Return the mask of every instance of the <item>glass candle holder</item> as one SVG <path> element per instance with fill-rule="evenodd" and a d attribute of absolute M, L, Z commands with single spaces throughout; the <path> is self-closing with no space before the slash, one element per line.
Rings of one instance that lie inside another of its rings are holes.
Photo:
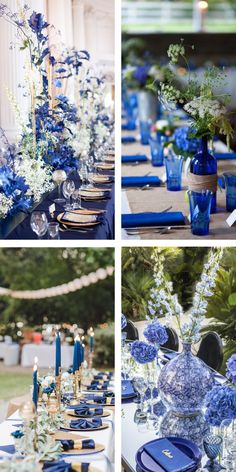
<path fill-rule="evenodd" d="M 150 138 L 149 140 L 151 152 L 152 165 L 155 166 L 163 166 L 164 162 L 164 150 L 163 145 L 164 143 L 162 139 L 156 139 Z"/>
<path fill-rule="evenodd" d="M 204 236 L 209 234 L 210 213 L 213 194 L 214 193 L 208 190 L 206 191 L 198 192 L 192 191 L 188 191 L 189 202 L 190 206 L 190 210 L 191 228 L 192 234 L 200 236 Z"/>
<path fill-rule="evenodd" d="M 236 207 L 236 172 L 227 172 L 229 173 L 224 173 L 223 176 L 225 181 L 226 191 L 226 210 L 229 212 L 233 211 Z"/>
<path fill-rule="evenodd" d="M 169 156 L 165 158 L 166 173 L 167 179 L 167 190 L 172 191 L 180 191 L 181 189 L 182 172 L 183 162 L 183 158 L 180 156 L 176 156 L 175 154 L 171 153 Z"/>
<path fill-rule="evenodd" d="M 150 136 L 150 132 L 151 122 L 149 121 L 140 121 L 140 128 L 141 140 L 141 144 L 146 145 L 150 144 L 149 143 Z"/>

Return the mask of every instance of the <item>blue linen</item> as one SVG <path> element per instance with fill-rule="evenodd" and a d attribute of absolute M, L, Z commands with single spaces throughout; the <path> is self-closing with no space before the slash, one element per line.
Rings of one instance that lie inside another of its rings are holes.
<path fill-rule="evenodd" d="M 125 124 L 122 124 L 122 130 L 125 130 L 132 131 L 136 129 L 136 124 L 132 122 L 129 123 L 129 122 Z"/>
<path fill-rule="evenodd" d="M 183 225 L 185 224 L 185 220 L 184 216 L 182 212 L 168 212 L 164 213 L 144 213 L 122 214 L 122 228 L 126 228 L 152 226 L 166 226 Z"/>
<path fill-rule="evenodd" d="M 81 406 L 81 408 L 77 407 L 74 411 L 77 416 L 90 417 L 100 415 L 104 414 L 103 413 L 103 408 L 101 407 L 95 408 L 91 408 L 88 406 Z"/>
<path fill-rule="evenodd" d="M 122 163 L 142 162 L 147 162 L 148 160 L 147 156 L 145 155 L 138 154 L 136 155 L 122 155 L 122 159 L 121 157 Z"/>
<path fill-rule="evenodd" d="M 95 449 L 95 443 L 93 439 L 85 439 L 81 441 L 82 449 Z M 64 451 L 67 451 L 71 449 L 74 449 L 74 440 L 60 440 L 60 442 Z"/>
<path fill-rule="evenodd" d="M 122 177 L 122 187 L 142 187 L 146 185 L 155 186 L 159 186 L 161 185 L 161 181 L 159 177 L 157 176 L 133 176 L 127 177 L 129 176 L 125 177 Z"/>
<path fill-rule="evenodd" d="M 97 209 L 106 210 L 103 216 L 102 222 L 98 225 L 94 226 L 92 231 L 85 232 L 85 233 L 73 231 L 60 232 L 60 239 L 63 240 L 85 240 L 83 239 L 90 240 L 99 239 L 103 240 L 108 239 L 114 239 L 114 185 L 113 183 L 109 199 L 91 202 L 83 201 L 83 208 L 90 209 L 96 208 Z M 28 240 L 37 239 L 37 235 L 32 230 L 30 226 L 30 219 L 31 213 L 28 213 L 24 220 L 13 229 L 4 239 L 11 240 L 24 239 Z M 55 221 L 50 217 L 48 209 L 51 204 L 52 206 L 53 201 L 57 196 L 57 188 L 45 196 L 44 200 L 34 209 L 38 211 L 45 211 L 49 222 Z M 77 189 L 81 186 L 81 181 L 77 172 L 73 172 L 69 177 L 74 180 Z M 64 210 L 63 206 L 56 204 L 56 214 L 62 213 Z M 106 171 L 105 174 L 114 175 L 114 172 L 110 171 Z M 106 189 L 106 185 L 99 185 L 99 187 Z"/>
<path fill-rule="evenodd" d="M 227 160 L 227 159 L 231 160 L 236 159 L 236 154 L 235 152 L 232 152 L 228 153 L 215 153 L 214 155 L 217 160 Z"/>
<path fill-rule="evenodd" d="M 14 454 L 15 452 L 15 446 L 13 445 L 2 445 L 4 446 L 0 446 L 0 451 L 2 451 L 10 454 Z"/>
<path fill-rule="evenodd" d="M 152 457 L 152 459 L 164 468 L 166 472 L 183 472 L 188 470 L 196 465 L 196 463 L 179 449 L 175 446 L 174 446 L 172 442 L 165 438 L 163 438 L 156 441 L 150 444 L 145 445 L 144 448 L 145 452 Z"/>
<path fill-rule="evenodd" d="M 74 472 L 73 465 L 64 461 L 58 461 L 52 462 L 47 461 L 49 462 L 45 462 L 43 466 L 43 471 L 52 472 Z M 89 463 L 81 463 L 81 472 L 88 472 L 89 470 Z"/>
<path fill-rule="evenodd" d="M 70 427 L 72 428 L 79 429 L 92 429 L 97 428 L 102 426 L 102 422 L 101 418 L 97 417 L 95 417 L 90 420 L 89 421 L 85 419 L 72 420 L 70 423 Z"/>
<path fill-rule="evenodd" d="M 130 396 L 135 394 L 135 392 L 132 384 L 130 380 L 122 380 L 121 387 L 121 393 L 122 399 Z"/>
<path fill-rule="evenodd" d="M 102 397 L 100 396 L 94 396 L 93 401 L 98 404 L 107 404 L 107 397 L 103 396 Z M 111 400 L 111 403 L 109 404 L 114 405 L 115 403 L 115 399 L 114 396 Z"/>
<path fill-rule="evenodd" d="M 94 375 L 94 380 L 90 383 L 92 383 L 97 380 L 102 380 L 103 379 L 103 375 L 101 374 L 99 375 Z"/>
<path fill-rule="evenodd" d="M 124 144 L 136 142 L 136 138 L 132 136 L 123 136 L 122 139 L 122 143 Z"/>

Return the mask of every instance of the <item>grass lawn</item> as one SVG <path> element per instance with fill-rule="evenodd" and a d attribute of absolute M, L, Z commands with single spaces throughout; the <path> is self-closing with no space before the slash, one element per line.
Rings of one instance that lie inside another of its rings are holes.
<path fill-rule="evenodd" d="M 179 33 L 177 32 L 184 33 L 190 33 L 194 32 L 193 27 L 191 22 L 182 20 L 178 23 L 169 23 L 164 25 L 154 21 L 152 22 L 140 24 L 126 24 L 124 19 L 122 27 L 124 32 L 131 33 Z M 235 22 L 225 24 L 222 22 L 218 22 L 220 23 L 214 22 L 208 23 L 206 22 L 205 28 L 206 32 L 213 33 L 211 32 L 217 33 L 221 33 L 225 32 L 230 33 L 236 32 L 236 26 Z"/>
<path fill-rule="evenodd" d="M 9 400 L 12 398 L 20 396 L 28 393 L 32 382 L 32 373 L 22 373 L 18 374 L 16 373 L 5 372 L 0 374 L 0 400 Z"/>

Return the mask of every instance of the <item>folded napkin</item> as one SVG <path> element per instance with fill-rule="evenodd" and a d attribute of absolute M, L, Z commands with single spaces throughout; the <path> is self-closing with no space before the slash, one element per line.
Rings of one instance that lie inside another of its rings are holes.
<path fill-rule="evenodd" d="M 94 380 L 90 383 L 94 383 L 92 382 L 99 380 L 103 380 L 103 379 L 105 375 L 106 374 L 100 374 L 98 375 L 94 375 Z"/>
<path fill-rule="evenodd" d="M 133 386 L 130 380 L 122 380 L 121 387 L 121 394 L 122 398 L 126 398 L 126 397 L 131 395 L 135 395 L 135 390 L 134 392 Z"/>
<path fill-rule="evenodd" d="M 98 415 L 102 415 L 103 413 L 103 408 L 99 407 L 98 408 L 90 409 L 89 406 L 83 406 L 76 408 L 74 411 L 76 415 L 81 416 L 90 417 Z"/>
<path fill-rule="evenodd" d="M 236 153 L 232 152 L 228 153 L 215 153 L 214 155 L 217 160 L 225 160 L 229 159 L 230 160 L 236 159 Z"/>
<path fill-rule="evenodd" d="M 164 213 L 144 213 L 122 214 L 122 228 L 126 228 L 152 226 L 166 226 L 183 225 L 185 224 L 185 220 L 184 216 L 182 212 L 168 212 Z"/>
<path fill-rule="evenodd" d="M 95 443 L 93 439 L 85 439 L 83 440 L 60 440 L 61 445 L 63 449 L 63 451 L 67 451 L 73 449 L 80 449 L 78 450 L 85 449 L 95 449 Z"/>
<path fill-rule="evenodd" d="M 142 155 L 136 154 L 138 155 L 123 155 L 122 158 L 122 163 L 139 162 L 144 162 L 148 161 L 148 159 L 146 155 Z"/>
<path fill-rule="evenodd" d="M 122 177 L 122 187 L 142 187 L 146 185 L 155 186 L 159 186 L 161 185 L 161 181 L 159 177 L 157 176 L 132 176 L 130 177 Z"/>
<path fill-rule="evenodd" d="M 165 438 L 162 438 L 150 444 L 145 445 L 144 448 L 145 452 L 159 465 L 163 467 L 166 472 L 184 472 L 197 465 L 194 461 L 188 456 L 175 446 L 172 443 L 172 442 Z"/>
<path fill-rule="evenodd" d="M 136 129 L 136 124 L 132 122 L 129 122 L 125 124 L 122 124 L 122 130 L 127 130 L 131 131 Z"/>
<path fill-rule="evenodd" d="M 109 385 L 104 384 L 102 385 L 91 385 L 87 387 L 88 392 L 89 391 L 98 390 L 106 390 L 108 386 Z"/>
<path fill-rule="evenodd" d="M 58 461 L 50 462 L 52 461 L 48 462 L 45 462 L 43 466 L 43 471 L 52 472 L 88 472 L 89 470 L 89 463 L 75 463 L 71 464 L 64 461 Z"/>
<path fill-rule="evenodd" d="M 94 402 L 94 403 L 110 405 L 114 405 L 115 403 L 115 398 L 113 397 L 109 397 L 101 396 L 103 397 L 94 396 L 93 400 Z"/>
<path fill-rule="evenodd" d="M 122 141 L 123 145 L 125 143 L 131 143 L 136 142 L 136 138 L 132 136 L 124 136 L 122 137 Z"/>
<path fill-rule="evenodd" d="M 70 426 L 71 428 L 80 429 L 94 429 L 102 426 L 102 422 L 101 418 L 97 417 L 95 417 L 90 420 L 83 419 L 73 420 L 70 422 Z"/>
<path fill-rule="evenodd" d="M 2 451 L 10 454 L 14 454 L 15 452 L 15 446 L 13 445 L 2 445 L 4 446 L 0 446 L 0 451 Z"/>

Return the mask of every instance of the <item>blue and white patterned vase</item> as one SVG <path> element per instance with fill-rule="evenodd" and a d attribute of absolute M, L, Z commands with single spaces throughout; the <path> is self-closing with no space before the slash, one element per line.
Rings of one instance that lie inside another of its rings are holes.
<path fill-rule="evenodd" d="M 162 369 L 159 377 L 158 386 L 161 398 L 167 409 L 167 413 L 163 419 L 161 430 L 163 434 L 183 437 L 191 439 L 198 443 L 201 443 L 203 437 L 208 431 L 202 412 L 205 396 L 214 387 L 214 378 L 213 374 L 206 364 L 191 353 L 191 344 L 183 343 L 183 352 L 167 363 Z"/>

